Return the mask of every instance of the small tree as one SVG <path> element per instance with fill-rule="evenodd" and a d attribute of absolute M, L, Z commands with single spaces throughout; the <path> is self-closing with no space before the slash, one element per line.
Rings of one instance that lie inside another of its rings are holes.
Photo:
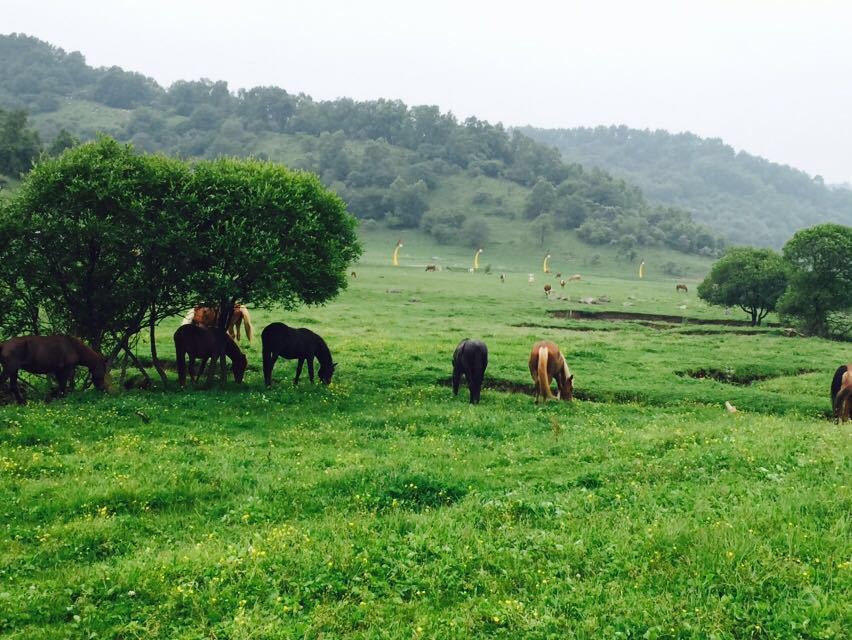
<path fill-rule="evenodd" d="M 698 287 L 698 296 L 710 304 L 728 306 L 737 306 L 750 315 L 752 326 L 759 325 L 768 313 L 776 308 L 777 301 L 787 287 L 787 269 L 780 255 L 768 249 L 736 248 L 730 250 L 714 264 L 710 273 Z"/>
<path fill-rule="evenodd" d="M 790 286 L 779 302 L 779 308 L 782 313 L 801 318 L 806 331 L 814 335 L 825 336 L 829 334 L 828 316 L 833 312 L 844 311 L 852 308 L 852 227 L 836 224 L 822 224 L 802 230 L 796 233 L 783 249 L 784 258 L 791 268 Z"/>
<path fill-rule="evenodd" d="M 482 217 L 475 217 L 466 220 L 462 226 L 459 236 L 462 241 L 467 245 L 473 248 L 479 248 L 486 244 L 489 238 L 490 232 L 490 228 L 487 221 Z"/>

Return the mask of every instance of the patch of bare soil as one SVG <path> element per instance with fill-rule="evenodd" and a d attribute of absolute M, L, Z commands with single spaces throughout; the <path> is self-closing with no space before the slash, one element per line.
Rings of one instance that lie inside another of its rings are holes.
<path fill-rule="evenodd" d="M 683 316 L 617 311 L 592 311 L 572 309 L 554 309 L 546 312 L 555 317 L 577 320 L 622 321 L 636 321 L 648 323 L 687 324 L 729 326 L 744 327 L 751 326 L 749 321 L 726 319 L 706 319 Z M 765 323 L 761 326 L 780 327 L 779 323 Z"/>

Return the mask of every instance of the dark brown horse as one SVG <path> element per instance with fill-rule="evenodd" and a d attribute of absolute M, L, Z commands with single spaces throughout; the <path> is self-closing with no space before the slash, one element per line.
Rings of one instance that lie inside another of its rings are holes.
<path fill-rule="evenodd" d="M 680 292 L 683 291 L 684 293 L 688 293 L 688 289 L 687 285 L 682 283 L 678 283 L 677 285 L 676 283 L 676 292 Z"/>
<path fill-rule="evenodd" d="M 251 343 L 253 332 L 250 315 L 248 310 L 244 305 L 236 304 L 233 311 L 229 319 L 227 330 L 228 334 L 238 342 L 241 338 L 240 331 L 241 325 L 245 324 L 245 332 L 249 343 Z M 193 324 L 205 327 L 218 327 L 219 308 L 211 307 L 196 306 L 186 314 L 182 324 Z"/>
<path fill-rule="evenodd" d="M 208 373 L 208 383 L 212 378 L 213 372 L 217 360 L 221 361 L 222 382 L 225 382 L 224 356 L 230 358 L 232 362 L 232 372 L 236 383 L 242 383 L 247 366 L 247 358 L 241 351 L 234 340 L 221 329 L 200 326 L 192 324 L 186 324 L 179 327 L 174 336 L 175 348 L 180 387 L 184 387 L 186 383 L 186 357 L 189 356 L 189 369 L 190 379 L 194 384 L 203 372 L 208 360 L 212 359 Z M 196 358 L 201 359 L 201 366 L 198 372 L 194 371 Z"/>
<path fill-rule="evenodd" d="M 529 360 L 529 370 L 534 382 L 535 398 L 536 404 L 541 400 L 546 401 L 554 398 L 550 388 L 551 380 L 555 378 L 557 385 L 557 399 L 568 401 L 573 400 L 573 381 L 574 377 L 571 373 L 563 356 L 555 343 L 548 341 L 539 341 L 533 345 Z"/>
<path fill-rule="evenodd" d="M 841 365 L 836 371 L 832 381 L 831 390 L 831 397 L 834 414 L 836 420 L 842 422 L 852 419 L 852 363 Z"/>
<path fill-rule="evenodd" d="M 485 369 L 488 363 L 488 352 L 486 344 L 479 340 L 464 339 L 458 345 L 453 355 L 453 372 L 452 376 L 453 394 L 458 395 L 462 375 L 464 375 L 468 385 L 470 394 L 469 400 L 471 404 L 479 404 Z"/>
<path fill-rule="evenodd" d="M 314 382 L 314 371 L 313 362 L 315 357 L 319 362 L 320 366 L 318 376 L 323 384 L 330 385 L 336 365 L 333 361 L 329 348 L 323 339 L 315 333 L 305 328 L 292 328 L 280 322 L 275 322 L 264 328 L 261 335 L 262 341 L 263 363 L 265 383 L 269 387 L 272 383 L 272 371 L 278 356 L 287 359 L 298 359 L 294 385 L 298 383 L 302 371 L 303 365 L 307 362 L 310 381 Z"/>
<path fill-rule="evenodd" d="M 60 395 L 64 394 L 77 366 L 85 366 L 90 370 L 93 383 L 97 389 L 104 391 L 107 366 L 105 358 L 78 339 L 69 335 L 31 336 L 13 337 L 0 344 L 0 384 L 8 378 L 16 401 L 22 405 L 25 401 L 18 386 L 18 374 L 20 370 L 36 374 L 54 374 L 57 380 Z"/>

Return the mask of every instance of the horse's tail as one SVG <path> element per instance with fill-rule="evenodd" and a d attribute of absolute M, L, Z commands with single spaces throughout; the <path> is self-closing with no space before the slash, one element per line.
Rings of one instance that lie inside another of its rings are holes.
<path fill-rule="evenodd" d="M 245 331 L 248 342 L 251 343 L 252 339 L 253 331 L 251 322 L 251 318 L 248 310 L 246 306 L 241 306 L 240 309 L 242 314 Z"/>
<path fill-rule="evenodd" d="M 185 315 L 183 319 L 181 324 L 184 325 L 192 324 L 194 319 L 195 312 L 195 308 L 191 308 Z"/>
<path fill-rule="evenodd" d="M 852 385 L 846 385 L 838 393 L 835 399 L 834 405 L 835 411 L 835 416 L 839 421 L 843 422 L 848 419 L 852 419 Z"/>
<path fill-rule="evenodd" d="M 551 391 L 548 376 L 548 364 L 549 352 L 547 346 L 540 346 L 538 353 L 538 360 L 537 375 L 540 394 L 546 399 L 552 399 L 554 397 Z"/>

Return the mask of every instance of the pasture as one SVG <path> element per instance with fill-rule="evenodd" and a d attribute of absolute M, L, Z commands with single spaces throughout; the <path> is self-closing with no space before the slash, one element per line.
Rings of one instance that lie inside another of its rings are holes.
<path fill-rule="evenodd" d="M 91 390 L 54 402 L 0 408 L 0 634 L 13 639 L 118 638 L 845 638 L 852 622 L 851 427 L 827 420 L 829 382 L 837 364 L 852 360 L 850 344 L 785 337 L 779 327 L 751 328 L 700 324 L 700 320 L 730 318 L 698 302 L 691 279 L 688 294 L 674 292 L 676 280 L 654 270 L 641 282 L 626 263 L 551 263 L 551 270 L 584 275 L 564 288 L 541 272 L 541 252 L 523 247 L 487 251 L 480 260 L 492 273 L 467 273 L 473 251 L 433 247 L 420 238 L 407 239 L 398 269 L 388 266 L 395 236 L 372 234 L 348 291 L 328 306 L 290 312 L 252 310 L 256 334 L 244 385 L 177 391 L 173 368 L 171 388 L 103 395 Z M 278 361 L 271 390 L 263 386 L 259 333 L 272 320 L 311 328 L 326 339 L 338 364 L 332 386 L 292 385 L 296 362 Z M 575 377 L 575 402 L 534 406 L 527 361 L 531 344 L 545 337 L 559 344 Z M 452 350 L 463 337 L 482 338 L 489 347 L 489 363 L 480 405 L 470 406 L 466 387 L 451 397 Z M 569 308 L 689 316 L 687 323 L 570 319 L 547 312 Z M 176 318 L 160 327 L 159 356 L 173 363 Z M 547 282 L 572 301 L 545 298 L 542 287 Z M 605 305 L 577 305 L 577 297 L 609 296 Z M 459 270 L 424 271 L 433 258 Z"/>

